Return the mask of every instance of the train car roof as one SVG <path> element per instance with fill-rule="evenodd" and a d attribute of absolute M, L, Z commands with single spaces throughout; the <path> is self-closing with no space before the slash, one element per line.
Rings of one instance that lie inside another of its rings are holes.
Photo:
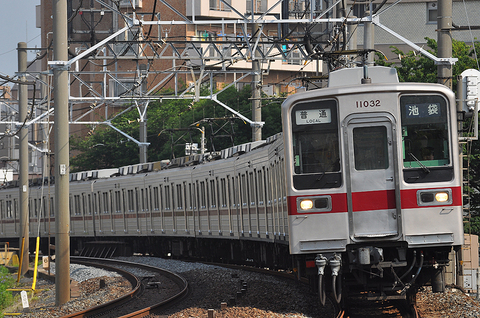
<path fill-rule="evenodd" d="M 377 66 L 367 68 L 365 74 L 363 68 L 352 68 L 339 70 L 331 73 L 328 87 L 310 90 L 294 94 L 286 98 L 282 105 L 282 112 L 288 111 L 293 104 L 300 102 L 307 102 L 311 100 L 325 97 L 329 97 L 348 94 L 354 94 L 365 93 L 374 90 L 377 92 L 385 92 L 393 90 L 412 91 L 424 91 L 428 88 L 436 91 L 440 91 L 449 96 L 454 93 L 444 85 L 436 83 L 399 82 L 396 70 L 392 68 Z M 366 74 L 368 80 L 364 80 Z"/>
<path fill-rule="evenodd" d="M 380 66 L 372 66 L 363 68 L 359 67 L 353 68 L 347 68 L 338 70 L 330 73 L 329 76 L 328 87 L 345 86 L 349 86 L 358 85 L 362 84 L 362 78 L 368 77 L 371 81 L 371 83 L 399 83 L 397 72 L 395 68 L 386 67 Z"/>

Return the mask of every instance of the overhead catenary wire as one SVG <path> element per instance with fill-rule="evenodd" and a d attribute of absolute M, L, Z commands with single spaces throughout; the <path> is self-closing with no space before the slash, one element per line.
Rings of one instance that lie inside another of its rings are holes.
<path fill-rule="evenodd" d="M 474 54 L 477 66 L 477 69 L 480 70 L 480 64 L 478 56 L 476 50 L 474 38 L 473 36 L 469 18 L 468 13 L 468 11 L 466 5 L 465 0 L 461 1 L 463 2 L 465 12 L 465 16 L 467 21 L 468 29 L 469 27 L 469 32 L 471 39 Z"/>
<path fill-rule="evenodd" d="M 0 136 L 0 140 L 6 137 L 12 137 L 18 135 L 22 128 L 23 129 L 26 125 L 28 120 L 32 119 L 35 104 L 36 86 L 36 82 L 23 81 L 19 80 L 11 79 L 10 77 L 6 76 L 0 75 L 0 78 L 16 84 L 19 85 L 33 85 L 33 96 L 31 106 L 31 108 L 28 115 L 24 118 L 19 118 L 22 122 L 21 126 L 13 133 L 11 134 L 4 134 Z"/>
<path fill-rule="evenodd" d="M 158 70 L 156 65 L 152 61 L 153 58 L 148 57 L 147 63 L 146 76 L 139 78 L 138 72 L 132 74 L 132 78 L 135 84 L 123 93 L 121 97 L 129 97 L 136 98 L 135 90 L 143 85 L 148 79 L 147 88 L 152 87 L 154 81 L 158 77 L 168 73 L 168 70 Z M 139 45 L 149 45 L 145 43 L 151 43 L 150 47 L 159 50 L 154 44 L 162 44 L 153 38 L 155 36 L 155 32 L 152 33 L 153 24 L 150 24 L 147 32 L 142 32 L 142 27 L 130 24 L 131 21 L 126 18 L 126 15 L 121 15 L 126 24 L 132 26 L 127 32 L 130 36 L 129 38 Z M 283 45 L 284 43 L 297 43 L 289 40 L 299 40 L 298 35 L 306 30 L 310 30 L 314 27 L 303 24 L 292 24 L 288 34 L 283 34 L 279 37 L 269 36 L 262 31 L 262 38 L 266 39 L 274 45 Z M 298 79 L 302 78 L 303 71 L 306 66 L 305 64 L 297 71 L 284 80 L 274 81 L 268 84 L 272 85 L 289 83 L 292 78 Z M 110 66 L 120 61 L 115 55 L 111 61 L 102 63 L 95 63 L 96 59 L 89 59 L 85 65 L 89 63 L 98 66 Z M 73 14 L 69 17 L 71 22 L 75 17 L 79 18 L 83 1 L 81 0 L 76 8 L 72 10 Z M 89 21 L 82 13 L 82 20 L 86 21 L 86 25 L 91 29 L 99 25 L 98 21 L 101 21 L 101 18 L 94 21 Z M 180 36 L 176 37 L 171 35 L 167 41 L 176 40 L 188 44 L 189 40 L 186 36 Z M 153 7 L 150 20 L 154 21 L 156 15 L 159 20 L 161 18 L 157 15 L 157 0 L 153 1 Z M 181 66 L 173 66 L 169 69 L 175 72 L 184 68 L 194 67 L 187 65 L 188 61 L 184 60 Z M 161 90 L 171 83 L 175 77 L 172 76 L 158 89 L 150 95 L 161 93 Z M 276 53 L 276 57 L 283 54 L 288 54 L 299 47 L 293 45 L 290 47 L 286 47 L 284 51 L 280 53 Z M 345 28 L 345 23 L 341 24 L 337 23 L 340 29 L 333 41 L 334 42 L 341 38 L 341 30 Z M 298 17 L 305 17 L 308 13 L 307 8 L 311 8 L 308 4 L 303 11 L 294 14 Z M 251 41 L 252 35 L 249 40 L 248 35 L 244 35 L 243 42 L 239 47 L 246 48 L 245 41 Z M 96 96 L 89 90 L 83 93 L 83 97 L 92 96 Z M 233 65 L 236 61 L 230 60 L 225 63 L 227 68 Z M 225 62 L 220 60 L 220 62 L 208 65 L 208 67 L 213 67 Z M 127 44 L 125 54 L 132 48 L 132 44 Z M 117 6 L 120 12 L 120 1 L 113 1 Z M 378 12 L 385 1 L 381 5 L 376 7 L 374 12 Z M 239 51 L 234 53 L 235 57 L 241 58 Z M 331 59 L 335 56 L 322 55 L 322 58 L 326 57 Z M 353 9 L 350 7 L 350 12 L 345 16 L 348 18 Z M 337 67 L 341 65 L 341 62 L 335 62 Z M 231 39 L 230 36 L 225 36 L 226 40 Z M 149 77 L 154 73 L 154 80 Z M 141 60 L 137 58 L 137 66 Z M 349 39 L 348 37 L 344 43 L 348 43 Z M 76 81 L 76 78 L 73 78 L 72 83 Z M 318 43 L 322 39 L 318 38 Z M 320 50 L 322 45 L 318 46 Z M 93 58 L 102 58 L 97 56 Z M 83 66 L 82 71 L 86 68 Z M 130 42 L 127 39 L 126 43 Z M 217 74 L 213 74 L 215 77 Z M 88 109 L 86 106 L 84 109 Z M 97 83 L 96 85 L 101 85 Z"/>

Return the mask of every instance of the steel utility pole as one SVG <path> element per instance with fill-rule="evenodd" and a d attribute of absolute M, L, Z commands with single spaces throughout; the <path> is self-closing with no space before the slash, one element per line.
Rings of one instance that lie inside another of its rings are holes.
<path fill-rule="evenodd" d="M 364 21 L 364 49 L 367 50 L 371 49 L 372 51 L 374 48 L 374 26 L 372 22 L 373 21 Z M 374 58 L 375 56 L 373 52 L 368 52 L 366 58 L 365 65 L 372 66 L 374 65 Z M 371 15 L 373 11 L 368 11 L 364 14 L 367 15 Z"/>
<path fill-rule="evenodd" d="M 55 159 L 55 206 L 57 214 L 55 216 L 55 225 L 56 236 L 55 240 L 56 274 L 56 305 L 59 306 L 70 300 L 70 238 L 69 234 L 70 230 L 69 217 L 69 132 L 68 105 L 69 101 L 68 88 L 68 84 L 69 80 L 67 63 L 68 59 L 67 20 L 67 0 L 53 0 L 53 37 L 54 61 L 52 62 L 54 77 L 54 108 L 55 112 L 54 119 Z"/>
<path fill-rule="evenodd" d="M 252 141 L 258 141 L 262 140 L 262 127 L 259 123 L 260 123 L 262 119 L 261 110 L 261 85 L 262 77 L 260 63 L 260 54 L 256 51 L 260 48 L 257 48 L 252 55 L 252 120 L 254 123 L 252 126 Z M 252 32 L 255 36 L 254 37 L 253 43 L 256 43 L 258 38 L 260 38 L 260 32 L 261 32 L 259 24 L 253 24 Z M 252 14 L 254 12 L 252 9 Z"/>
<path fill-rule="evenodd" d="M 453 27 L 452 24 L 452 0 L 438 0 L 437 18 L 438 40 L 437 39 L 438 47 L 438 57 L 448 59 L 452 58 L 452 40 L 451 31 Z M 452 79 L 453 73 L 452 68 L 452 64 L 444 61 L 438 64 L 437 69 L 437 82 L 446 86 L 452 90 Z"/>
<path fill-rule="evenodd" d="M 19 154 L 19 177 L 20 185 L 19 189 L 20 193 L 19 196 L 20 200 L 19 204 L 20 212 L 20 246 L 22 246 L 22 239 L 24 239 L 23 251 L 21 256 L 22 262 L 21 267 L 19 270 L 21 275 L 23 275 L 28 271 L 29 263 L 29 222 L 28 199 L 28 175 L 28 126 L 22 125 L 19 132 L 20 145 Z M 27 111 L 28 103 L 28 90 L 25 73 L 27 69 L 27 45 L 24 41 L 17 44 L 18 50 L 18 70 L 20 74 L 20 82 L 25 83 L 19 85 L 19 122 L 24 123 L 26 120 L 28 115 Z"/>

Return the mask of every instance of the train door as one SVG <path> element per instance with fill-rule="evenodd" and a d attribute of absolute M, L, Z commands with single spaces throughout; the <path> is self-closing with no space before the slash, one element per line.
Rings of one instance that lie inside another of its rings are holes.
<path fill-rule="evenodd" d="M 396 152 L 394 135 L 395 121 L 391 116 L 384 114 L 371 114 L 358 114 L 347 117 L 346 122 L 347 176 L 348 180 L 347 185 L 350 233 L 352 240 L 387 238 L 395 238 L 399 233 L 399 212 L 396 208 L 400 206 L 397 202 L 398 194 L 398 175 L 396 167 Z"/>

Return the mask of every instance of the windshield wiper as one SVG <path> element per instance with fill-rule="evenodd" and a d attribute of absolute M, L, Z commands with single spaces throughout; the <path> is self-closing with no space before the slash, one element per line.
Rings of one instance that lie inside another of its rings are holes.
<path fill-rule="evenodd" d="M 426 173 L 430 173 L 430 170 L 417 158 L 414 154 L 410 152 L 409 154 L 420 166 L 424 171 Z"/>

